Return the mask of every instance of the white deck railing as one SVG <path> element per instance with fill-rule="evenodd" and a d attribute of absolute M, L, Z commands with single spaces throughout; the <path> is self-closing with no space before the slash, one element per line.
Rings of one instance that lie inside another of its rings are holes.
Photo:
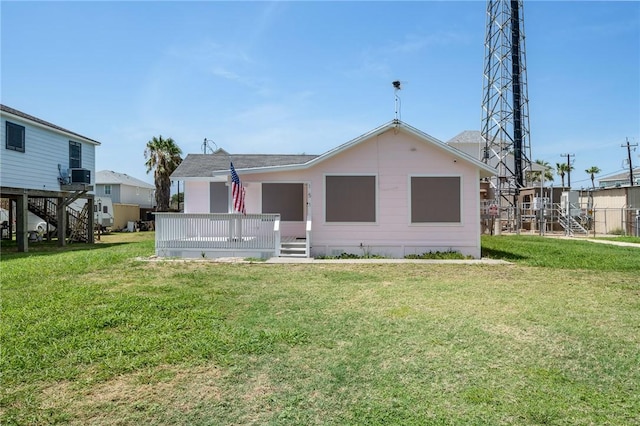
<path fill-rule="evenodd" d="M 253 254 L 271 253 L 275 256 L 279 253 L 280 245 L 279 214 L 205 214 L 183 213 L 155 213 L 155 237 L 156 255 L 163 257 L 193 257 L 194 253 L 200 252 L 202 256 L 211 255 L 240 255 L 247 256 Z"/>

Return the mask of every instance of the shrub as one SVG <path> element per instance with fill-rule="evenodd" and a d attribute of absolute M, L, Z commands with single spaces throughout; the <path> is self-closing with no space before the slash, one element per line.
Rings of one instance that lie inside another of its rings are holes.
<path fill-rule="evenodd" d="M 473 258 L 470 256 L 465 256 L 461 253 L 450 249 L 444 252 L 438 251 L 433 252 L 431 251 L 420 254 L 411 254 L 405 255 L 405 259 L 464 259 Z"/>

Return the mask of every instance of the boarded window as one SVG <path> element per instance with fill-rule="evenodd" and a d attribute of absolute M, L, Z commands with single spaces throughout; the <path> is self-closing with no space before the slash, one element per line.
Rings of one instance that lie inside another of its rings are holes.
<path fill-rule="evenodd" d="M 21 152 L 25 152 L 25 127 L 20 125 L 15 124 L 7 121 L 6 124 L 6 149 L 13 150 Z"/>
<path fill-rule="evenodd" d="M 304 185 L 300 183 L 264 183 L 262 186 L 262 213 L 280 213 L 282 221 L 304 221 Z"/>
<path fill-rule="evenodd" d="M 81 153 L 81 144 L 73 141 L 69 141 L 69 168 L 82 168 Z"/>
<path fill-rule="evenodd" d="M 376 222 L 376 176 L 326 176 L 325 182 L 326 204 L 326 222 Z"/>
<path fill-rule="evenodd" d="M 411 177 L 411 223 L 461 223 L 461 190 L 460 177 Z"/>
<path fill-rule="evenodd" d="M 229 205 L 228 201 L 229 193 L 228 187 L 225 182 L 210 182 L 210 213 L 228 213 L 229 209 Z"/>

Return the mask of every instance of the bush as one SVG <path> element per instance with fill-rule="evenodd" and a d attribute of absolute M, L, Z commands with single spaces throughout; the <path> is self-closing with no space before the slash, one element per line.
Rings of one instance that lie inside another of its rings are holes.
<path fill-rule="evenodd" d="M 367 253 L 361 255 L 350 253 L 343 252 L 339 255 L 335 256 L 326 255 L 322 256 L 317 256 L 316 259 L 384 259 L 385 256 L 375 254 Z"/>
<path fill-rule="evenodd" d="M 473 258 L 470 256 L 465 256 L 461 253 L 457 251 L 450 250 L 444 251 L 445 252 L 437 251 L 434 252 L 430 251 L 425 253 L 419 254 L 411 254 L 405 255 L 405 259 L 466 259 Z"/>

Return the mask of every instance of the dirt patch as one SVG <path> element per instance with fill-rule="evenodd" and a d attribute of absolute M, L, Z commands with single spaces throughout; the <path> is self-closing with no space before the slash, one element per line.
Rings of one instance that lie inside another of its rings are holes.
<path fill-rule="evenodd" d="M 126 417 L 142 407 L 160 407 L 160 411 L 186 413 L 201 405 L 222 400 L 222 392 L 219 385 L 221 374 L 220 370 L 214 366 L 206 366 L 184 369 L 172 366 L 157 368 L 150 372 L 123 375 L 87 388 L 74 389 L 73 384 L 63 382 L 42 390 L 42 408 L 59 408 L 70 414 L 70 424 L 118 424 L 114 419 Z"/>

